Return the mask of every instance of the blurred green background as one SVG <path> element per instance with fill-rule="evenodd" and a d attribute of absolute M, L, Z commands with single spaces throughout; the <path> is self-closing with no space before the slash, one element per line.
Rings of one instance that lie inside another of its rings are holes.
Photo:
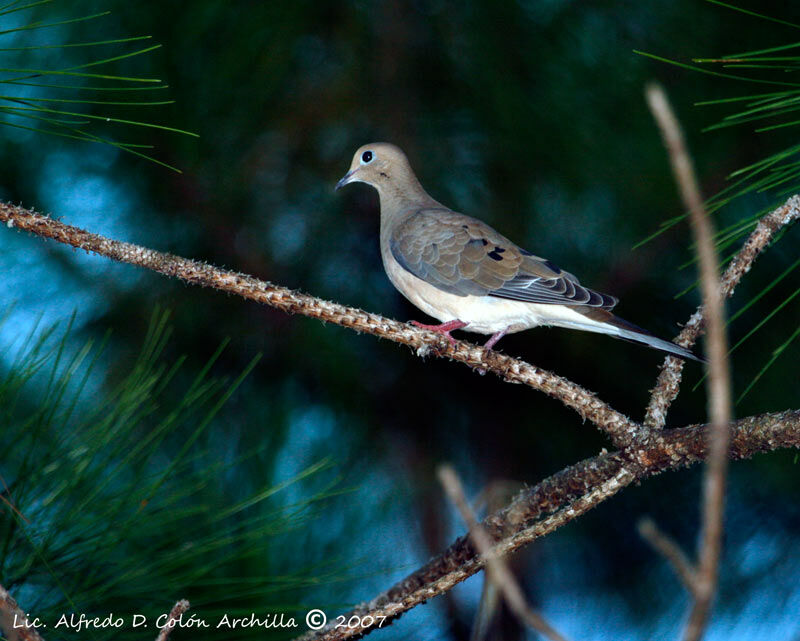
<path fill-rule="evenodd" d="M 194 131 L 199 137 L 101 122 L 97 133 L 153 146 L 153 157 L 181 169 L 181 174 L 115 148 L 0 127 L 0 198 L 35 208 L 97 233 L 205 261 L 398 319 L 427 320 L 390 286 L 379 260 L 377 195 L 364 185 L 333 193 L 357 146 L 382 139 L 401 145 L 430 195 L 459 211 L 480 217 L 525 247 L 576 274 L 584 284 L 619 297 L 618 314 L 666 338 L 674 335 L 699 302 L 696 290 L 676 299 L 695 279 L 688 226 L 680 224 L 634 251 L 632 247 L 682 210 L 663 146 L 642 97 L 645 82 L 662 81 L 683 124 L 706 196 L 723 189 L 728 174 L 786 146 L 787 130 L 756 135 L 750 126 L 700 133 L 727 113 L 724 107 L 695 107 L 694 102 L 755 92 L 743 84 L 678 69 L 634 54 L 634 48 L 684 61 L 791 43 L 798 31 L 704 2 L 434 0 L 194 3 L 107 0 L 48 4 L 0 17 L 2 31 L 36 20 L 61 21 L 111 9 L 106 17 L 0 35 L 5 48 L 149 35 L 163 48 L 102 66 L 104 72 L 161 79 L 169 88 L 148 96 L 174 105 L 113 108 L 114 116 Z M 144 438 L 225 339 L 230 341 L 209 371 L 219 380 L 235 380 L 260 352 L 262 357 L 199 439 L 190 441 L 196 422 L 176 422 L 146 465 L 162 471 L 184 444 L 201 493 L 185 500 L 185 509 L 239 503 L 261 488 L 286 481 L 322 459 L 331 465 L 270 496 L 264 510 L 278 513 L 319 497 L 298 522 L 247 557 L 247 540 L 214 552 L 235 557 L 202 581 L 172 583 L 167 569 L 159 589 L 121 601 L 125 575 L 101 597 L 166 612 L 177 598 L 188 598 L 196 609 L 236 607 L 263 612 L 319 606 L 331 615 L 386 588 L 446 546 L 463 528 L 442 496 L 434 470 L 443 461 L 453 462 L 473 497 L 489 486 L 531 484 L 609 445 L 597 430 L 548 397 L 443 360 L 422 360 L 397 345 L 168 279 L 6 230 L 0 236 L 0 306 L 9 313 L 0 331 L 4 372 L 27 334 L 75 315 L 66 351 L 110 333 L 78 406 L 89 408 L 127 377 L 138 361 L 155 308 L 169 310 L 172 332 L 159 355 L 162 363 L 187 359 L 131 438 Z M 668 474 L 627 490 L 598 509 L 519 554 L 514 564 L 529 596 L 559 630 L 574 639 L 675 638 L 688 599 L 668 566 L 639 539 L 634 524 L 648 514 L 692 551 L 698 527 L 699 469 Z M 799 518 L 795 454 L 780 452 L 733 464 L 720 596 L 709 638 L 797 638 Z M 636 420 L 640 419 L 662 358 L 657 352 L 605 337 L 556 329 L 537 329 L 503 339 L 502 351 L 567 376 Z M 374 638 L 468 639 L 483 580 L 481 575 L 407 615 Z M 29 610 L 63 607 L 74 570 L 32 573 L 8 510 L 1 580 Z M 800 306 L 794 300 L 733 354 L 735 397 L 744 391 L 778 346 L 796 331 Z M 797 344 L 792 344 L 735 408 L 738 416 L 797 407 Z M 729 310 L 740 309 L 798 257 L 797 227 L 766 253 L 738 290 Z M 137 48 L 116 43 L 98 52 L 77 48 L 3 51 L 6 68 L 69 67 Z M 669 415 L 671 427 L 705 421 L 701 367 L 689 363 L 681 395 Z M 798 288 L 794 271 L 729 327 L 733 343 Z M 775 192 L 735 200 L 715 216 L 720 228 L 781 201 Z M 307 579 L 266 590 L 260 584 L 229 603 L 216 585 L 273 579 L 297 571 Z M 800 19 L 795 7 L 771 0 L 747 7 L 791 21 Z M 21 457 L 5 457 L 0 470 L 12 487 L 22 479 Z M 76 611 L 103 610 L 96 595 L 72 601 Z M 492 638 L 526 638 L 508 619 Z M 183 552 L 175 548 L 158 553 L 167 568 Z M 125 542 L 134 533 L 109 528 L 106 536 Z M 106 115 L 109 107 L 83 105 L 80 112 Z M 170 470 L 170 483 L 180 483 L 186 467 Z M 128 541 L 127 559 L 147 551 Z M 190 520 L 178 537 L 199 536 Z M 35 379 L 26 401 L 36 399 Z"/>

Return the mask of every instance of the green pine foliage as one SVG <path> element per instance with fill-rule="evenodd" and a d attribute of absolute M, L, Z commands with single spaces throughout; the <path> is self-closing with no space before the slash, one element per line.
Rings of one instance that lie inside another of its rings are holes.
<path fill-rule="evenodd" d="M 122 64 L 160 48 L 160 44 L 150 44 L 150 35 L 75 42 L 64 42 L 64 27 L 102 19 L 109 11 L 74 17 L 58 17 L 61 7 L 53 6 L 56 0 L 41 0 L 23 3 L 18 0 L 0 6 L 0 125 L 82 141 L 106 144 L 177 171 L 174 167 L 149 155 L 152 145 L 117 140 L 115 130 L 121 126 L 148 128 L 192 136 L 196 134 L 176 128 L 150 122 L 142 118 L 124 117 L 119 113 L 137 113 L 142 109 L 172 104 L 172 100 L 151 98 L 154 92 L 162 92 L 169 87 L 159 79 L 144 77 L 135 73 L 126 74 L 115 70 Z"/>
<path fill-rule="evenodd" d="M 730 113 L 702 130 L 707 133 L 734 126 L 752 127 L 755 135 L 779 131 L 781 136 L 768 139 L 766 145 L 783 145 L 790 131 L 800 125 L 800 82 L 793 77 L 800 68 L 800 43 L 795 32 L 788 43 L 746 52 L 734 53 L 718 57 L 696 58 L 689 64 L 648 53 L 637 51 L 641 55 L 679 67 L 732 81 L 738 85 L 767 86 L 769 90 L 695 102 L 697 106 L 730 109 Z M 769 202 L 766 206 L 756 207 L 756 211 L 740 217 L 718 230 L 715 238 L 722 265 L 726 266 L 736 254 L 744 238 L 752 232 L 761 217 L 782 203 L 788 196 L 800 192 L 800 144 L 790 144 L 753 163 L 734 171 L 728 176 L 729 184 L 705 202 L 710 215 L 726 208 L 736 201 L 746 198 L 748 203 Z M 797 307 L 790 305 L 800 292 L 800 288 L 796 288 L 772 307 L 759 310 L 760 319 L 735 342 L 730 351 L 735 351 L 780 312 L 797 314 Z M 781 343 L 767 357 L 765 362 L 757 365 L 758 370 L 737 394 L 737 403 L 742 400 L 769 368 L 790 346 L 800 333 L 800 326 L 787 337 L 776 337 Z M 727 321 L 729 325 L 741 316 L 800 266 L 797 259 L 777 276 L 763 285 L 755 296 L 743 302 Z M 706 1 L 751 17 L 769 21 L 796 31 L 800 25 L 714 0 Z M 642 245 L 685 219 L 688 214 L 681 214 L 661 223 L 660 228 L 637 245 Z M 697 259 L 694 255 L 683 264 L 682 268 L 692 266 Z M 782 230 L 771 243 L 776 245 L 788 230 Z M 684 295 L 699 284 L 696 280 L 693 285 L 679 293 L 676 297 Z M 785 30 L 776 29 L 776 36 Z M 704 377 L 694 387 L 699 386 Z"/>
<path fill-rule="evenodd" d="M 284 612 L 293 617 L 302 609 L 298 601 L 308 587 L 338 579 L 337 568 L 324 564 L 288 567 L 286 550 L 298 534 L 310 527 L 324 499 L 341 492 L 328 461 L 320 461 L 291 478 L 272 483 L 270 470 L 265 468 L 260 488 L 243 483 L 238 469 L 262 452 L 236 453 L 232 447 L 209 447 L 226 431 L 213 429 L 223 407 L 256 363 L 257 358 L 233 381 L 217 379 L 210 374 L 224 346 L 191 378 L 178 400 L 171 389 L 188 363 L 166 363 L 162 355 L 170 334 L 165 313 L 156 313 L 135 364 L 112 388 L 107 388 L 100 372 L 105 351 L 90 341 L 76 349 L 69 349 L 70 327 L 59 335 L 56 327 L 39 330 L 24 339 L 13 354 L 6 347 L 0 377 L 0 414 L 4 452 L 0 464 L 2 484 L 0 527 L 0 574 L 4 586 L 35 616 L 48 623 L 45 638 L 71 637 L 75 631 L 50 632 L 63 614 L 125 617 L 123 628 L 90 629 L 92 639 L 154 637 L 154 621 L 180 598 L 190 599 L 193 613 L 212 624 L 227 616 Z M 132 614 L 146 615 L 150 623 L 147 633 L 130 625 Z M 264 629 L 225 630 L 225 639 L 265 633 Z M 286 488 L 301 483 L 303 501 L 286 500 Z M 193 631 L 193 635 L 218 635 L 213 628 Z M 265 631 L 285 636 L 286 629 Z"/>

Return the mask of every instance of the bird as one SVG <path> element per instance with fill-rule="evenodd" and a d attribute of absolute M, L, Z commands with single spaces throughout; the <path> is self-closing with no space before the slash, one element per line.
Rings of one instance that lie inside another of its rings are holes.
<path fill-rule="evenodd" d="M 583 286 L 576 277 L 550 261 L 522 248 L 479 219 L 454 211 L 432 198 L 417 179 L 404 152 L 393 143 L 379 142 L 362 146 L 355 152 L 349 169 L 335 187 L 337 191 L 347 184 L 359 182 L 372 186 L 378 192 L 380 208 L 380 248 L 383 265 L 390 281 L 409 301 L 426 314 L 438 320 L 440 324 L 427 324 L 412 320 L 411 325 L 441 333 L 454 345 L 456 340 L 449 333 L 458 329 L 490 336 L 484 347 L 491 350 L 504 335 L 540 326 L 551 326 L 600 333 L 645 345 L 681 358 L 702 361 L 689 350 L 670 341 L 662 339 L 612 313 L 619 299 Z"/>

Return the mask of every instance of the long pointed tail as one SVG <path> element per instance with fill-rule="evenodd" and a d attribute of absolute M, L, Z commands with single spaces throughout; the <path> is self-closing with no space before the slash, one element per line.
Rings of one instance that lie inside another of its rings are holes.
<path fill-rule="evenodd" d="M 648 331 L 615 315 L 609 311 L 596 308 L 584 308 L 579 312 L 589 320 L 586 324 L 580 323 L 566 323 L 561 326 L 570 326 L 587 331 L 602 333 L 640 344 L 684 358 L 702 362 L 707 362 L 702 358 L 697 356 L 691 351 L 672 342 L 657 337 Z"/>
<path fill-rule="evenodd" d="M 611 333 L 623 339 L 646 345 L 652 348 L 662 351 L 667 352 L 682 358 L 694 360 L 700 362 L 706 362 L 704 358 L 696 356 L 693 352 L 688 349 L 666 340 L 657 337 L 648 331 L 633 324 L 617 316 L 613 316 L 609 324 L 616 328 L 618 333 Z"/>

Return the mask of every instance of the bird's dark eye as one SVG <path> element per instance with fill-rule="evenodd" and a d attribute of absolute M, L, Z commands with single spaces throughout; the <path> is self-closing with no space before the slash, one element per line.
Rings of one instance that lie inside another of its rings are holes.
<path fill-rule="evenodd" d="M 365 151 L 362 155 L 361 159 L 363 163 L 370 163 L 373 158 L 373 152 L 371 151 Z"/>

